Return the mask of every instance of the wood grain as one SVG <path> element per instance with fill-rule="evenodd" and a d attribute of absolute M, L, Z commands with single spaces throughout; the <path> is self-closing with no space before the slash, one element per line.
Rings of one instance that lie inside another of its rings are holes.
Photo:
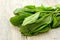
<path fill-rule="evenodd" d="M 41 34 L 36 36 L 28 37 L 24 36 L 20 33 L 18 28 L 14 27 L 9 21 L 10 17 L 14 16 L 13 13 L 13 11 L 14 9 L 22 7 L 26 5 L 34 5 L 38 6 L 42 4 L 47 6 L 50 5 L 48 6 L 53 6 L 60 3 L 60 0 L 0 0 L 0 40 L 60 40 L 60 28 L 54 29 L 50 31 L 47 33 Z"/>

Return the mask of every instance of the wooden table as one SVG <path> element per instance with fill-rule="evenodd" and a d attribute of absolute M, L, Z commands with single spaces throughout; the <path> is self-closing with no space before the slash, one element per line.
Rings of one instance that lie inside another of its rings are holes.
<path fill-rule="evenodd" d="M 50 6 L 54 6 L 55 4 L 59 4 L 60 2 L 59 0 L 0 0 L 0 40 L 60 40 L 60 28 L 50 30 L 49 32 L 35 36 L 29 37 L 24 36 L 18 31 L 19 29 L 15 27 L 14 28 L 12 24 L 11 26 L 11 23 L 9 21 L 10 17 L 14 16 L 13 13 L 13 11 L 14 9 L 22 7 L 26 5 L 34 5 L 38 6 L 42 4 L 48 6 L 49 5 Z"/>

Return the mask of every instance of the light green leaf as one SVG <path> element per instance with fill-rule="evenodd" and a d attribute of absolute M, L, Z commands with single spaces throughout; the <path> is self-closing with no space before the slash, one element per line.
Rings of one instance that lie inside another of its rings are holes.
<path fill-rule="evenodd" d="M 57 22 L 57 17 L 53 16 L 53 26 L 51 27 L 56 27 L 56 25 L 58 21 Z"/>
<path fill-rule="evenodd" d="M 25 19 L 23 22 L 22 26 L 33 23 L 37 20 L 40 14 L 40 12 L 38 12 L 26 18 Z"/>
<path fill-rule="evenodd" d="M 57 16 L 58 23 L 55 25 L 60 26 L 60 15 L 58 18 Z"/>
<path fill-rule="evenodd" d="M 28 5 L 24 7 L 24 11 L 29 12 L 35 12 L 36 8 L 35 5 Z"/>

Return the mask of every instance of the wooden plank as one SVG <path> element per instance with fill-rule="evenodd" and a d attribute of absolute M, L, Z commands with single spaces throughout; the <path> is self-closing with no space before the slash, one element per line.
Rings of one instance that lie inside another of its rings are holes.
<path fill-rule="evenodd" d="M 10 17 L 14 16 L 13 15 L 13 11 L 15 8 L 22 7 L 26 5 L 30 5 L 28 4 L 33 5 L 37 5 L 38 6 L 42 4 L 47 5 L 51 5 L 49 6 L 53 5 L 58 4 L 60 3 L 60 0 L 31 0 L 33 1 L 29 0 L 0 0 L 0 40 L 60 40 L 59 36 L 60 38 L 60 28 L 59 28 L 52 30 L 47 33 L 42 34 L 35 36 L 27 37 L 22 35 L 19 31 L 19 29 L 11 25 L 11 23 L 9 21 Z"/>
<path fill-rule="evenodd" d="M 14 0 L 7 0 L 3 1 L 5 0 L 0 0 L 0 40 L 26 40 L 26 37 L 21 35 L 21 34 L 18 29 L 11 25 L 12 24 L 8 21 L 10 21 L 10 17 L 13 16 L 13 12 L 14 8 L 18 7 L 17 6 L 16 4 L 18 4 L 18 0 L 17 3 L 14 4 Z"/>

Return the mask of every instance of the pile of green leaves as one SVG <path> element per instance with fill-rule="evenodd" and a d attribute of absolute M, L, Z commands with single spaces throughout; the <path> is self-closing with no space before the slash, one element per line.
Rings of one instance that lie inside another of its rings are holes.
<path fill-rule="evenodd" d="M 20 30 L 20 31 L 23 35 L 28 36 L 36 35 L 42 33 L 47 32 L 51 29 L 56 28 L 60 26 L 60 5 L 57 5 L 53 7 L 46 7 L 42 5 L 38 7 L 37 7 L 33 5 L 27 5 L 29 6 L 25 6 L 22 8 L 18 8 L 14 10 L 14 14 L 15 16 L 10 18 L 10 22 L 15 26 L 21 29 Z"/>

